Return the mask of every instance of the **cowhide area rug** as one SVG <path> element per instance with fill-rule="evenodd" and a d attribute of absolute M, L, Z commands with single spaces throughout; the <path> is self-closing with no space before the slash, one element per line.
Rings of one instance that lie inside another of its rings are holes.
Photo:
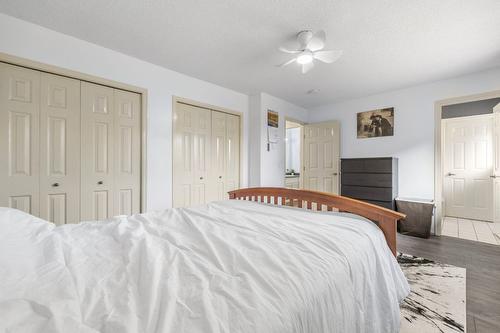
<path fill-rule="evenodd" d="M 432 333 L 465 332 L 466 318 L 466 269 L 454 266 L 437 263 L 433 261 L 405 254 L 398 254 L 398 261 L 410 285 L 411 292 L 401 306 L 401 333 Z"/>

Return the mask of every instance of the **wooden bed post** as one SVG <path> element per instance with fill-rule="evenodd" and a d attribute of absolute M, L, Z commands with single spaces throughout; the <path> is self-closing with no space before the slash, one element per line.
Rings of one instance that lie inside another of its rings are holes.
<path fill-rule="evenodd" d="M 398 219 L 392 219 L 385 217 L 382 222 L 378 222 L 377 224 L 382 231 L 386 239 L 388 245 L 390 249 L 394 256 L 397 256 L 397 250 L 396 246 L 397 242 L 396 236 L 397 238 L 397 225 Z"/>
<path fill-rule="evenodd" d="M 300 203 L 297 207 L 313 210 L 314 205 L 317 211 L 322 211 L 324 206 L 327 211 L 337 210 L 341 212 L 347 212 L 362 216 L 376 223 L 383 233 L 389 248 L 395 257 L 397 254 L 397 222 L 404 219 L 406 215 L 382 207 L 357 200 L 333 194 L 307 190 L 300 190 L 283 188 L 263 187 L 246 188 L 228 192 L 229 194 L 229 199 L 234 199 L 256 201 L 264 201 L 262 197 L 267 196 L 267 203 L 273 202 L 274 205 L 285 205 L 287 204 L 292 205 L 296 202 Z M 278 198 L 282 198 L 281 202 Z"/>

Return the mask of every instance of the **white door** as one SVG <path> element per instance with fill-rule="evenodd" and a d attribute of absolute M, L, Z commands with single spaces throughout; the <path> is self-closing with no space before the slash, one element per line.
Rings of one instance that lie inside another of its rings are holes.
<path fill-rule="evenodd" d="M 81 82 L 81 207 L 81 220 L 101 220 L 113 216 L 114 163 L 114 151 L 113 147 L 114 137 L 114 92 L 112 88 L 86 82 Z"/>
<path fill-rule="evenodd" d="M 174 207 L 181 207 L 202 204 L 206 202 L 209 197 L 209 175 L 211 160 L 211 110 L 182 103 L 176 102 L 174 113 L 173 158 L 173 203 Z"/>
<path fill-rule="evenodd" d="M 228 192 L 239 188 L 239 154 L 240 124 L 238 116 L 212 110 L 212 147 L 211 151 L 212 167 L 210 173 L 210 191 L 211 195 L 208 201 L 215 200 L 223 200 L 228 198 Z"/>
<path fill-rule="evenodd" d="M 114 201 L 113 203 L 114 211 L 113 215 L 132 215 L 140 212 L 140 183 L 141 165 L 140 144 L 141 140 L 140 135 L 140 127 L 141 111 L 140 104 L 141 100 L 139 94 L 115 89 L 114 92 L 114 145 L 114 188 L 113 193 Z"/>
<path fill-rule="evenodd" d="M 225 156 L 225 186 L 223 199 L 228 198 L 228 192 L 239 188 L 240 166 L 240 117 L 235 115 L 225 114 L 226 124 Z"/>
<path fill-rule="evenodd" d="M 450 216 L 489 221 L 493 221 L 493 115 L 488 115 L 443 120 L 445 128 L 444 149 L 444 187 L 445 215 Z"/>
<path fill-rule="evenodd" d="M 22 210 L 33 215 L 39 215 L 39 128 L 40 84 L 40 72 L 6 64 L 0 62 L 0 154 L 1 158 L 0 167 L 0 206 L 10 207 Z"/>
<path fill-rule="evenodd" d="M 208 201 L 217 200 L 222 200 L 225 198 L 226 166 L 226 120 L 225 113 L 215 111 L 211 111 L 212 125 L 212 135 L 211 139 L 212 141 L 211 160 L 212 160 L 210 176 L 210 197 Z"/>
<path fill-rule="evenodd" d="M 494 222 L 500 222 L 500 103 L 493 108 L 494 117 L 493 143 L 494 162 L 493 167 L 493 196 L 494 216 L 493 218 Z"/>
<path fill-rule="evenodd" d="M 45 73 L 41 73 L 40 137 L 40 217 L 56 224 L 75 223 L 80 222 L 80 81 L 60 76 Z"/>
<path fill-rule="evenodd" d="M 303 155 L 304 161 L 303 187 L 306 189 L 338 194 L 339 188 L 339 160 L 340 156 L 339 152 L 340 148 L 340 127 L 338 122 L 335 121 L 331 122 L 326 122 L 304 125 L 304 144 L 303 142 L 304 151 Z"/>

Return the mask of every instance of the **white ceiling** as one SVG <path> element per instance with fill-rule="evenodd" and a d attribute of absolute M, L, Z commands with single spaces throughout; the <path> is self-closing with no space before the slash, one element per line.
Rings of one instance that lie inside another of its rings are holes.
<path fill-rule="evenodd" d="M 311 107 L 348 98 L 352 98 L 500 66 L 500 0 L 494 0 L 221 0 L 112 0 L 0 0 L 0 11 L 5 13 L 204 80 L 246 93 L 266 92 L 305 107 Z M 327 49 L 343 49 L 345 54 L 338 62 L 328 65 L 320 63 L 306 75 L 301 74 L 297 64 L 282 68 L 273 66 L 289 59 L 288 55 L 280 53 L 276 48 L 283 42 L 289 41 L 302 29 L 324 29 L 327 34 Z M 316 94 L 306 94 L 310 89 L 321 89 Z"/>

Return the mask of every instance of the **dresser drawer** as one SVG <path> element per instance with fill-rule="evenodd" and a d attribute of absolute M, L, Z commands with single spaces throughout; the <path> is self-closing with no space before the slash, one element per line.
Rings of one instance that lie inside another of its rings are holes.
<path fill-rule="evenodd" d="M 344 173 L 393 173 L 393 167 L 396 168 L 394 164 L 397 162 L 391 158 L 370 158 L 368 159 L 342 159 L 341 166 L 341 172 Z"/>
<path fill-rule="evenodd" d="M 393 174 L 387 173 L 342 173 L 341 178 L 341 185 L 351 185 L 371 187 L 371 186 L 376 187 L 393 187 Z"/>
<path fill-rule="evenodd" d="M 341 185 L 341 195 L 357 199 L 365 200 L 388 201 L 392 201 L 394 197 L 393 196 L 393 189 L 391 188 L 373 187 L 359 186 Z"/>
<path fill-rule="evenodd" d="M 383 201 L 367 200 L 363 200 L 363 201 L 376 205 L 393 210 L 395 210 L 395 202 L 393 201 Z"/>

